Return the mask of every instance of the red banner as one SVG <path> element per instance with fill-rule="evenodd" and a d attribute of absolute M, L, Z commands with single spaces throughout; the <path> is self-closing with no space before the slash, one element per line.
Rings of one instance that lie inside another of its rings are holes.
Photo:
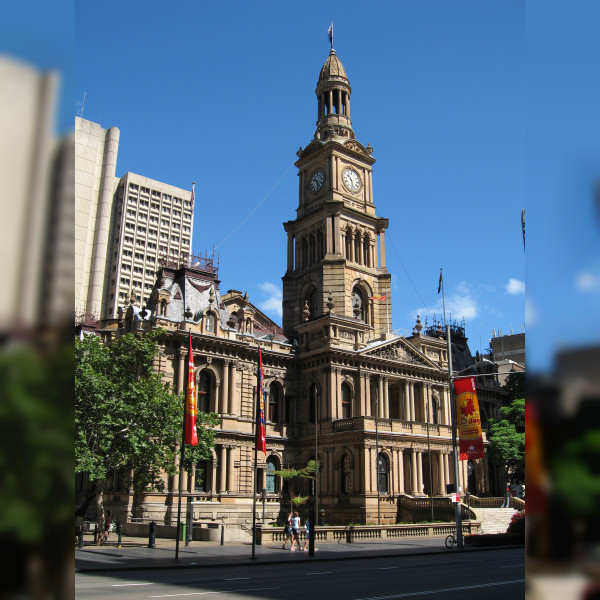
<path fill-rule="evenodd" d="M 185 413 L 184 420 L 184 442 L 191 445 L 197 445 L 198 441 L 196 425 L 197 411 L 197 403 L 195 389 L 194 364 L 192 349 L 191 331 L 189 337 L 188 370 L 188 377 L 186 393 Z"/>
<path fill-rule="evenodd" d="M 265 414 L 265 399 L 264 384 L 262 362 L 262 354 L 259 346 L 259 359 L 258 382 L 257 390 L 258 392 L 258 404 L 256 430 L 256 449 L 266 454 Z"/>
<path fill-rule="evenodd" d="M 481 427 L 481 421 L 476 390 L 475 377 L 456 379 L 454 382 L 454 389 L 456 398 L 457 423 L 459 439 L 459 447 L 460 453 L 459 460 L 463 460 L 483 458 L 483 443 Z"/>

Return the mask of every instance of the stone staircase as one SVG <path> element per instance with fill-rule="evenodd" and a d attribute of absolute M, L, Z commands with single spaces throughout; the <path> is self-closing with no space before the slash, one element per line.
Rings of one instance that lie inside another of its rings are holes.
<path fill-rule="evenodd" d="M 516 511 L 514 508 L 471 508 L 481 522 L 481 534 L 505 533 L 512 517 Z"/>

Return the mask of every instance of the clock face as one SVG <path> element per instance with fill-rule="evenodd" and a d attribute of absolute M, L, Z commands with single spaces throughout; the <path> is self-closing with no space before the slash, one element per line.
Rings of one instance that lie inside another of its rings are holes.
<path fill-rule="evenodd" d="M 313 192 L 317 192 L 321 189 L 324 183 L 325 178 L 323 170 L 317 170 L 312 176 L 310 180 L 310 187 Z"/>
<path fill-rule="evenodd" d="M 360 188 L 361 182 L 360 178 L 358 174 L 355 170 L 350 168 L 345 168 L 342 174 L 342 179 L 344 184 L 350 191 L 355 192 Z"/>

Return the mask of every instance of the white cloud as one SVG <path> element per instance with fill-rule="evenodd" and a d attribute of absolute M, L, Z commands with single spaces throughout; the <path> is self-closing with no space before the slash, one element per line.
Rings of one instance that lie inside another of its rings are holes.
<path fill-rule="evenodd" d="M 271 282 L 265 282 L 258 284 L 259 289 L 268 297 L 258 304 L 259 308 L 268 314 L 275 315 L 280 318 L 282 317 L 282 289 Z"/>
<path fill-rule="evenodd" d="M 456 291 L 446 297 L 446 314 L 449 319 L 452 315 L 452 320 L 471 319 L 476 318 L 479 312 L 478 301 L 474 296 L 468 282 L 462 281 L 455 286 Z M 443 302 L 441 296 L 434 305 L 413 310 L 411 316 L 416 319 L 417 314 L 429 316 L 435 314 L 439 319 L 443 319 Z"/>
<path fill-rule="evenodd" d="M 594 274 L 589 272 L 583 272 L 579 273 L 576 277 L 575 282 L 575 286 L 578 291 L 586 293 L 587 292 L 592 292 L 600 290 L 600 276 Z"/>
<path fill-rule="evenodd" d="M 512 295 L 525 294 L 525 283 L 517 279 L 510 278 L 508 283 L 504 286 L 507 293 Z"/>

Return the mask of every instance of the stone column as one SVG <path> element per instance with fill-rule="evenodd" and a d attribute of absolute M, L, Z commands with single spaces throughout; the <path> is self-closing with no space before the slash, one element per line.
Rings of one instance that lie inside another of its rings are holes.
<path fill-rule="evenodd" d="M 410 402 L 409 381 L 404 379 L 404 421 L 410 421 Z"/>
<path fill-rule="evenodd" d="M 414 388 L 415 384 L 414 380 L 409 382 L 410 398 L 410 421 L 415 422 L 415 392 Z"/>
<path fill-rule="evenodd" d="M 390 451 L 391 459 L 389 467 L 390 475 L 390 491 L 394 496 L 397 492 L 397 466 L 396 462 L 397 458 L 397 453 L 395 448 L 391 448 Z"/>
<path fill-rule="evenodd" d="M 389 419 L 389 377 L 385 376 L 384 379 L 384 384 L 383 388 L 384 400 L 383 404 L 384 414 L 383 413 L 384 418 Z"/>
<path fill-rule="evenodd" d="M 377 412 L 377 417 L 382 418 L 384 414 L 383 406 L 384 404 L 384 391 L 383 376 L 379 376 L 378 387 L 378 393 L 377 397 L 378 401 Z"/>
<path fill-rule="evenodd" d="M 380 238 L 380 253 L 381 269 L 385 269 L 386 267 L 386 261 L 385 238 L 385 229 L 383 229 L 379 232 Z"/>
<path fill-rule="evenodd" d="M 342 93 L 341 89 L 339 89 L 337 90 L 338 100 L 338 114 L 343 114 L 342 99 Z"/>
<path fill-rule="evenodd" d="M 229 384 L 229 367 L 230 361 L 226 359 L 223 363 L 223 383 L 221 400 L 220 405 L 218 412 L 221 414 L 225 414 L 228 413 Z"/>
<path fill-rule="evenodd" d="M 220 381 L 216 381 L 215 386 L 214 406 L 212 408 L 215 412 L 219 413 L 219 407 L 223 405 L 222 391 Z M 209 408 L 210 410 L 210 405 Z"/>
<path fill-rule="evenodd" d="M 364 414 L 368 417 L 371 416 L 371 410 L 370 387 L 370 376 L 367 372 L 365 375 L 365 410 Z"/>
<path fill-rule="evenodd" d="M 178 360 L 177 383 L 176 391 L 179 395 L 184 389 L 184 384 L 185 380 L 184 376 L 186 371 L 186 359 L 189 352 L 180 347 L 177 354 Z"/>
<path fill-rule="evenodd" d="M 294 267 L 294 235 L 292 232 L 288 232 L 287 260 L 287 271 L 293 271 Z"/>
<path fill-rule="evenodd" d="M 333 221 L 333 246 L 332 251 L 337 254 L 342 254 L 342 242 L 341 237 L 342 235 L 340 225 L 340 213 L 335 213 Z"/>
<path fill-rule="evenodd" d="M 227 492 L 231 492 L 233 488 L 233 471 L 234 461 L 232 460 L 233 456 L 233 452 L 234 448 L 229 445 L 226 449 L 227 462 L 226 479 L 226 488 Z"/>
<path fill-rule="evenodd" d="M 226 471 L 227 467 L 226 462 L 226 449 L 224 445 L 221 444 L 219 454 L 219 487 L 218 492 L 222 494 L 226 491 Z"/>
<path fill-rule="evenodd" d="M 347 230 L 347 236 L 349 239 L 349 249 L 350 251 L 348 259 L 351 262 L 355 262 L 355 240 L 356 232 L 352 230 Z"/>
<path fill-rule="evenodd" d="M 442 452 L 438 452 L 437 455 L 438 478 L 439 490 L 440 495 L 445 493 L 445 488 L 444 465 L 443 456 Z"/>
<path fill-rule="evenodd" d="M 417 471 L 417 452 L 413 447 L 411 450 L 411 493 L 413 494 L 417 493 L 418 488 Z"/>
<path fill-rule="evenodd" d="M 328 92 L 328 114 L 333 114 L 333 90 L 330 89 Z"/>
<path fill-rule="evenodd" d="M 444 468 L 444 472 L 446 484 L 448 484 L 452 483 L 453 476 L 452 478 L 451 474 L 449 456 L 447 453 L 443 453 Z M 445 488 L 444 491 L 445 493 Z"/>
<path fill-rule="evenodd" d="M 398 492 L 401 494 L 405 493 L 404 480 L 404 455 L 402 449 L 398 449 Z"/>
<path fill-rule="evenodd" d="M 423 492 L 423 471 L 422 452 L 418 450 L 417 455 L 417 483 L 418 491 L 421 495 Z"/>
<path fill-rule="evenodd" d="M 236 365 L 235 361 L 230 361 L 229 366 L 229 387 L 228 410 L 229 414 L 238 416 L 238 408 L 236 400 L 237 399 L 236 386 Z"/>

